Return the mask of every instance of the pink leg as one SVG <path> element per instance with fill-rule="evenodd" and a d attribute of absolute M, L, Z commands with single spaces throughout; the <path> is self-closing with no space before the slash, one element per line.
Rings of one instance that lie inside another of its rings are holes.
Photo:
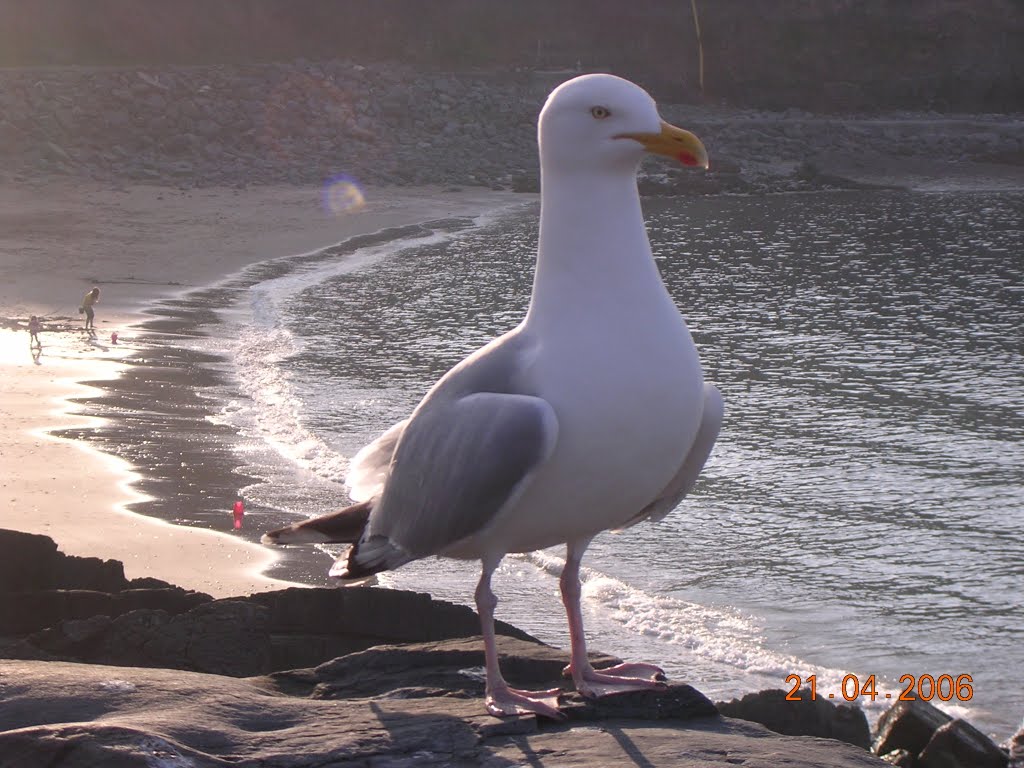
<path fill-rule="evenodd" d="M 557 720 L 566 718 L 558 709 L 558 696 L 561 691 L 557 688 L 544 691 L 530 692 L 510 688 L 501 674 L 496 646 L 494 626 L 494 610 L 498 602 L 490 586 L 492 574 L 501 558 L 491 564 L 486 559 L 483 564 L 483 571 L 475 593 L 477 609 L 480 616 L 485 652 L 486 676 L 486 708 L 491 715 L 498 717 L 532 713 Z"/>
<path fill-rule="evenodd" d="M 654 689 L 664 687 L 664 672 L 652 664 L 626 663 L 598 671 L 594 670 L 588 658 L 580 604 L 581 592 L 579 574 L 581 558 L 590 540 L 568 544 L 566 564 L 561 574 L 560 585 L 568 620 L 571 645 L 571 661 L 564 673 L 571 676 L 578 691 L 587 698 L 597 698 L 623 692 Z"/>

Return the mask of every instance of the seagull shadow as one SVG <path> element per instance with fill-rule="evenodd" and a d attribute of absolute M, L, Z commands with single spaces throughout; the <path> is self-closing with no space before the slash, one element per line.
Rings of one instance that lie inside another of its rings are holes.
<path fill-rule="evenodd" d="M 403 752 L 427 752 L 442 753 L 450 750 L 455 758 L 458 751 L 467 749 L 468 745 L 479 744 L 480 749 L 486 749 L 485 745 L 479 743 L 480 735 L 466 719 L 455 715 L 436 712 L 387 711 L 376 702 L 370 702 L 369 707 L 380 723 L 381 727 L 389 733 L 392 744 L 400 744 Z M 513 763 L 509 762 L 506 768 L 511 768 Z"/>
<path fill-rule="evenodd" d="M 635 742 L 619 728 L 615 727 L 605 727 L 606 732 L 614 738 L 619 744 L 626 756 L 629 757 L 638 768 L 655 768 L 654 764 L 645 756 Z"/>
<path fill-rule="evenodd" d="M 531 743 L 529 736 L 537 733 L 537 726 L 529 716 L 514 718 L 467 717 L 450 705 L 450 713 L 445 713 L 443 704 L 438 711 L 426 711 L 420 712 L 387 710 L 372 700 L 368 706 L 382 726 L 390 735 L 392 744 L 401 744 L 403 751 L 441 754 L 450 750 L 453 757 L 459 757 L 461 751 L 478 751 L 474 758 L 496 768 L 511 768 L 528 764 L 531 768 L 556 768 L 562 764 L 562 756 L 547 749 L 537 751 Z M 641 749 L 619 726 L 600 722 L 600 729 L 615 739 L 621 749 L 622 764 L 643 768 L 655 768 L 655 764 L 643 753 Z M 541 726 L 542 732 L 565 731 L 571 729 L 573 724 L 557 723 Z M 521 756 L 509 760 L 508 748 L 514 746 Z M 500 756 L 495 750 L 501 750 L 506 753 Z M 481 703 L 474 700 L 474 707 Z"/>
<path fill-rule="evenodd" d="M 618 727 L 602 723 L 600 728 L 617 741 L 623 752 L 622 757 L 628 758 L 636 768 L 656 768 L 655 764 L 648 759 L 634 741 Z M 515 744 L 520 750 L 524 761 L 533 768 L 557 768 L 561 761 L 557 755 L 546 755 L 538 754 L 532 747 L 526 738 L 513 739 Z M 555 762 L 544 762 L 546 757 Z M 513 765 L 521 765 L 517 760 Z M 621 765 L 630 764 L 622 761 Z"/>

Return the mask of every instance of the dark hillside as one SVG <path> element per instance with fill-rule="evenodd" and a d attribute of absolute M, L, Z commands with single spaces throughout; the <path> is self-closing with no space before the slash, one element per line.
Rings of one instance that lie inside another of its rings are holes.
<path fill-rule="evenodd" d="M 644 83 L 662 98 L 692 101 L 701 100 L 697 38 L 690 1 L 679 0 L 323 0 L 0 0 L 0 66 L 23 66 L 85 64 L 152 65 L 343 59 L 364 62 L 394 60 L 429 70 L 572 68 L 611 70 Z M 947 111 L 1019 111 L 1024 109 L 1024 2 L 1020 0 L 772 0 L 697 0 L 704 45 L 705 99 L 740 106 L 783 108 L 793 106 L 825 111 L 924 109 Z"/>

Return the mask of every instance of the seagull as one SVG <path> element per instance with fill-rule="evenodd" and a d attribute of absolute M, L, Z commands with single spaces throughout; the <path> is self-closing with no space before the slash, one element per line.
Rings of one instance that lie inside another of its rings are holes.
<path fill-rule="evenodd" d="M 541 168 L 541 207 L 538 253 L 531 300 L 524 321 L 458 363 L 431 388 L 413 412 L 355 455 L 347 479 L 353 506 L 265 534 L 263 543 L 345 542 L 352 546 L 332 567 L 330 576 L 355 581 L 430 555 L 480 561 L 483 567 L 475 592 L 485 651 L 487 710 L 496 717 L 531 713 L 559 720 L 558 690 L 524 691 L 511 688 L 501 674 L 495 638 L 492 575 L 505 555 L 566 545 L 566 561 L 559 580 L 567 617 L 572 658 L 566 670 L 581 695 L 591 698 L 664 686 L 664 672 L 650 663 L 626 663 L 596 671 L 589 662 L 581 610 L 580 564 L 586 548 L 597 534 L 664 517 L 691 491 L 716 441 L 723 416 L 722 396 L 704 378 L 698 354 L 685 321 L 665 287 L 651 253 L 636 183 L 637 168 L 647 153 L 670 157 L 688 166 L 708 168 L 706 149 L 695 135 L 661 120 L 654 100 L 639 86 L 611 74 L 589 74 L 564 82 L 551 93 L 538 118 L 538 138 Z"/>

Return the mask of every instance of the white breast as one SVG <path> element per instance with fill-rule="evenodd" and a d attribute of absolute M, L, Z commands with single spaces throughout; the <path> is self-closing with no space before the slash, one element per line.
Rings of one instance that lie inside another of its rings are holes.
<path fill-rule="evenodd" d="M 559 429 L 556 450 L 512 508 L 502 515 L 485 538 L 501 542 L 506 551 L 531 551 L 620 526 L 653 500 L 678 470 L 695 437 L 701 419 L 703 378 L 697 353 L 685 323 L 663 289 L 660 297 L 624 312 L 613 308 L 547 332 L 539 345 L 531 374 L 538 394 L 550 402 L 558 418 Z"/>

